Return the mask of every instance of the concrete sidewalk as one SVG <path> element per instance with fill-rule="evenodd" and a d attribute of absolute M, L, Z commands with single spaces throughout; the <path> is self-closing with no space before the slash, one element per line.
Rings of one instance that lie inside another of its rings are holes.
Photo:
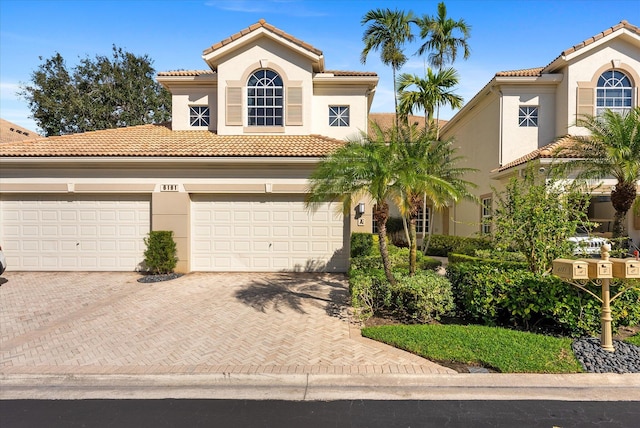
<path fill-rule="evenodd" d="M 351 317 L 347 303 L 347 284 L 343 275 L 310 274 L 193 273 L 171 281 L 152 284 L 138 284 L 136 273 L 40 272 L 6 272 L 0 291 L 0 398 L 237 398 L 309 400 L 314 399 L 556 399 L 579 400 L 640 400 L 640 375 L 540 375 L 462 374 L 406 352 L 362 337 L 359 324 Z"/>

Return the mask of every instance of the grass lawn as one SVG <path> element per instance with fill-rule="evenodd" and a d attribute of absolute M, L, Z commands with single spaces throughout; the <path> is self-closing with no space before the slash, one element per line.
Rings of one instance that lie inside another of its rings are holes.
<path fill-rule="evenodd" d="M 640 333 L 633 336 L 629 337 L 625 339 L 626 342 L 637 346 L 640 346 Z"/>
<path fill-rule="evenodd" d="M 489 367 L 504 373 L 576 373 L 583 371 L 571 348 L 572 339 L 566 338 L 559 338 L 537 334 L 483 326 L 469 325 L 387 325 L 363 328 L 361 335 L 400 348 L 436 362 L 452 362 Z"/>

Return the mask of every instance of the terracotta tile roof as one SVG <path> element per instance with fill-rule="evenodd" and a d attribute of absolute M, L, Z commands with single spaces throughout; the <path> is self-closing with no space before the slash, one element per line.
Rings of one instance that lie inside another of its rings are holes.
<path fill-rule="evenodd" d="M 354 71 L 329 70 L 325 70 L 324 73 L 331 73 L 335 75 L 333 76 L 352 76 L 356 77 L 369 76 L 376 77 L 378 73 L 374 72 Z"/>
<path fill-rule="evenodd" d="M 23 142 L 0 145 L 0 157 L 182 157 L 311 157 L 324 156 L 344 145 L 344 141 L 317 135 L 294 136 L 290 135 L 267 135 L 221 136 L 209 131 L 172 131 L 169 124 L 158 124 L 154 125 L 144 125 L 37 139 Z"/>
<path fill-rule="evenodd" d="M 631 24 L 627 20 L 622 20 L 621 22 L 579 43 L 575 45 L 570 48 L 565 50 L 557 57 L 547 65 L 544 69 L 546 69 L 559 59 L 564 56 L 568 55 L 577 51 L 592 44 L 601 39 L 623 28 L 639 35 L 640 35 L 640 28 L 636 26 Z"/>
<path fill-rule="evenodd" d="M 559 149 L 569 149 L 573 143 L 572 136 L 563 136 L 553 142 L 525 155 L 491 171 L 492 172 L 502 172 L 509 169 L 526 163 L 532 160 L 545 158 L 550 159 L 554 158 Z M 567 159 L 572 158 L 578 158 L 577 154 L 568 150 L 563 152 L 563 158 Z"/>
<path fill-rule="evenodd" d="M 369 123 L 374 122 L 378 124 L 382 129 L 388 129 L 392 127 L 395 123 L 395 113 L 369 113 Z M 409 124 L 416 125 L 423 128 L 425 120 L 424 116 L 410 115 L 408 117 Z M 439 121 L 441 127 L 448 122 L 442 119 Z M 370 131 L 372 130 L 370 126 Z"/>
<path fill-rule="evenodd" d="M 274 33 L 299 46 L 312 52 L 317 55 L 322 55 L 322 51 L 303 41 L 267 23 L 264 19 L 260 19 L 258 22 L 236 33 L 204 50 L 202 55 L 206 55 L 216 50 L 221 48 L 230 43 L 248 34 L 261 28 L 264 28 Z"/>
<path fill-rule="evenodd" d="M 514 70 L 497 72 L 495 76 L 498 77 L 536 77 L 540 76 L 543 69 L 543 67 L 539 67 L 537 68 L 530 68 L 528 69 Z"/>
<path fill-rule="evenodd" d="M 568 55 L 582 48 L 587 46 L 608 35 L 614 32 L 623 28 L 640 35 L 640 28 L 631 24 L 627 20 L 622 20 L 621 22 L 601 32 L 562 52 L 562 56 Z"/>
<path fill-rule="evenodd" d="M 206 74 L 211 75 L 216 74 L 211 70 L 175 70 L 173 71 L 159 72 L 157 76 L 188 76 L 186 77 L 204 75 Z"/>
<path fill-rule="evenodd" d="M 159 72 L 158 76 L 162 77 L 163 76 L 174 77 L 178 76 L 181 77 L 185 76 L 188 77 L 194 77 L 202 75 L 212 75 L 216 73 L 211 70 L 174 70 L 172 71 Z M 377 77 L 377 72 L 355 71 L 327 70 L 323 73 L 331 73 L 335 76 L 360 77 Z"/>
<path fill-rule="evenodd" d="M 6 120 L 0 118 L 0 143 L 8 143 L 18 141 L 22 141 L 39 137 L 39 135 L 35 132 L 22 127 Z"/>

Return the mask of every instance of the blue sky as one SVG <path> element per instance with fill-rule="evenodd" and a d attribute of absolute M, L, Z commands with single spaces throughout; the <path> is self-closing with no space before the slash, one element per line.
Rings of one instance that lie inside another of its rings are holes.
<path fill-rule="evenodd" d="M 436 13 L 437 1 L 331 0 L 193 0 L 104 1 L 100 0 L 48 1 L 0 0 L 0 117 L 36 131 L 27 103 L 16 95 L 19 86 L 28 82 L 31 74 L 42 62 L 39 57 L 47 58 L 59 51 L 71 69 L 84 56 L 109 55 L 113 44 L 138 55 L 148 54 L 153 60 L 156 71 L 206 68 L 201 56 L 204 49 L 263 18 L 269 23 L 323 51 L 327 69 L 375 71 L 379 74 L 380 81 L 372 109 L 376 112 L 393 112 L 393 97 L 391 70 L 380 62 L 378 52 L 370 53 L 365 65 L 359 61 L 363 46 L 361 18 L 368 10 L 379 8 L 410 10 L 419 15 Z M 634 25 L 640 25 L 640 0 L 447 0 L 448 16 L 457 19 L 463 18 L 471 27 L 471 57 L 466 61 L 459 59 L 456 63 L 461 79 L 457 92 L 468 102 L 498 71 L 545 66 L 564 50 L 626 19 Z M 410 59 L 401 71 L 418 74 L 424 73 L 423 59 L 413 55 L 419 46 L 418 42 L 405 47 Z M 441 118 L 450 118 L 454 112 L 443 109 Z"/>

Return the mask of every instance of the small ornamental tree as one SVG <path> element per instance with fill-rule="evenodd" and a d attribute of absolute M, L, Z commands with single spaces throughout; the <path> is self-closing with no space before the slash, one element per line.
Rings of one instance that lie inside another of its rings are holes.
<path fill-rule="evenodd" d="M 590 198 L 578 181 L 570 182 L 558 180 L 553 172 L 548 175 L 539 174 L 532 163 L 526 169 L 523 178 L 515 178 L 510 181 L 504 192 L 498 194 L 497 205 L 493 218 L 495 229 L 494 240 L 498 248 L 515 250 L 524 253 L 530 272 L 541 274 L 550 271 L 553 259 L 572 254 L 573 244 L 567 239 L 574 234 L 580 225 L 589 226 L 586 210 Z"/>
<path fill-rule="evenodd" d="M 147 248 L 144 253 L 145 259 L 144 261 L 150 274 L 167 274 L 172 273 L 176 266 L 178 260 L 176 256 L 177 250 L 172 231 L 150 231 L 148 238 L 143 238 Z"/>

